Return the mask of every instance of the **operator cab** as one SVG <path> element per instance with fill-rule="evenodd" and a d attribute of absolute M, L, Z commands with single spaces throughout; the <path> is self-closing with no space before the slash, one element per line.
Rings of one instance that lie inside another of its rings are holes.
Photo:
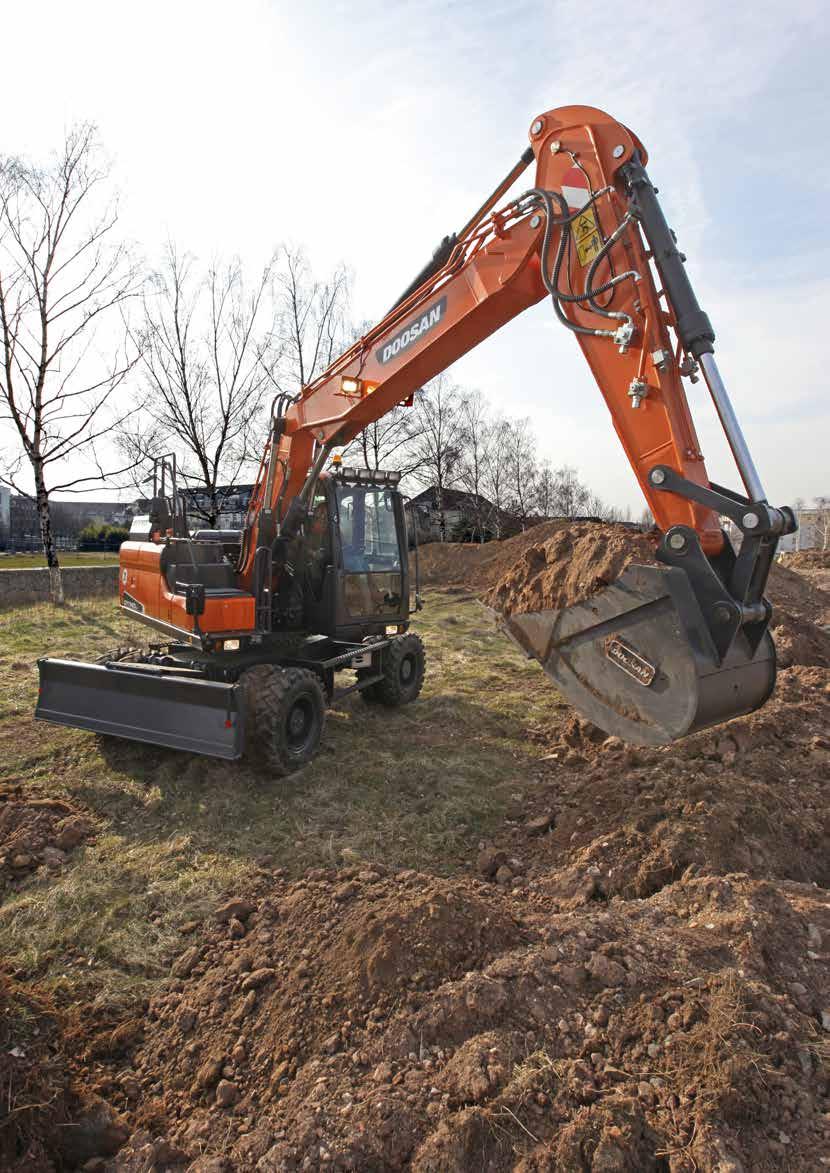
<path fill-rule="evenodd" d="M 409 622 L 409 584 L 406 525 L 403 499 L 397 488 L 401 473 L 346 467 L 320 475 L 312 502 L 306 536 L 305 610 L 308 629 L 340 639 L 361 639 L 368 635 L 384 634 L 388 626 L 403 627 Z"/>

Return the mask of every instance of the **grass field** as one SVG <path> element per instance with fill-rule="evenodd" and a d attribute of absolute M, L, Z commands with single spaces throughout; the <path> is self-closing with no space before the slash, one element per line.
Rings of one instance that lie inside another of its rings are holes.
<path fill-rule="evenodd" d="M 119 559 L 118 552 L 73 552 L 59 553 L 59 563 L 63 568 L 94 565 L 116 565 Z M 44 557 L 40 554 L 0 554 L 0 570 L 7 569 L 27 569 L 44 568 L 46 564 Z"/>
<path fill-rule="evenodd" d="M 5 897 L 0 909 L 0 951 L 19 974 L 39 980 L 72 998 L 88 996 L 128 1000 L 167 974 L 170 959 L 180 948 L 180 925 L 213 909 L 219 894 L 245 884 L 263 857 L 297 875 L 306 867 L 369 860 L 445 873 L 469 866 L 481 840 L 504 822 L 518 802 L 517 788 L 532 785 L 540 750 L 527 737 L 528 726 L 550 720 L 557 699 L 538 667 L 527 662 L 494 629 L 479 605 L 469 597 L 431 594 L 417 626 L 428 648 L 427 678 L 421 700 L 397 711 L 367 705 L 355 694 L 329 715 L 321 753 L 306 769 L 288 779 L 274 780 L 240 764 L 230 764 L 33 722 L 37 680 L 35 660 L 42 655 L 94 657 L 139 637 L 108 601 L 74 602 L 59 610 L 46 604 L 0 613 L 0 793 L 20 786 L 24 797 L 66 799 L 94 822 L 96 837 L 75 851 L 58 874 L 41 870 Z"/>

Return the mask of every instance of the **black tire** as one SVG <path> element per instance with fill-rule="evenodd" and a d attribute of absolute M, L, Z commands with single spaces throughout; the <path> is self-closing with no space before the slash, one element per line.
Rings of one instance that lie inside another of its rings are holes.
<path fill-rule="evenodd" d="M 426 657 L 423 642 L 417 634 L 409 633 L 395 638 L 382 654 L 382 665 L 383 679 L 361 691 L 361 695 L 367 703 L 378 703 L 391 707 L 407 704 L 415 700 L 421 692 L 426 668 Z"/>
<path fill-rule="evenodd" d="M 325 724 L 326 702 L 322 683 L 314 672 L 297 668 L 281 668 L 271 665 L 261 665 L 244 672 L 246 714 L 246 760 L 277 776 L 285 776 L 301 768 L 313 758 L 319 746 Z"/>

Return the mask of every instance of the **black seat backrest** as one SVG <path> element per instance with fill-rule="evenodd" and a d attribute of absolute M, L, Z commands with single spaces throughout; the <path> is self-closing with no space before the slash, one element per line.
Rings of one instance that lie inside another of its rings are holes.
<path fill-rule="evenodd" d="M 175 582 L 201 583 L 208 589 L 233 589 L 236 585 L 235 568 L 226 560 L 222 544 L 212 541 L 192 541 L 184 539 L 173 539 L 165 547 L 161 563 L 169 589 L 175 590 Z"/>

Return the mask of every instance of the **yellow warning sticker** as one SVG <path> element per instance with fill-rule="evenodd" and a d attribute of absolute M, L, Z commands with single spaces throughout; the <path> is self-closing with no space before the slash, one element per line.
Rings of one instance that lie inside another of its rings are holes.
<path fill-rule="evenodd" d="M 576 240 L 579 241 L 597 230 L 597 225 L 595 215 L 593 209 L 587 209 L 578 215 L 573 223 L 573 232 Z"/>
<path fill-rule="evenodd" d="M 601 250 L 602 244 L 598 231 L 595 231 L 591 236 L 577 242 L 577 253 L 579 261 L 582 266 L 589 265 Z"/>
<path fill-rule="evenodd" d="M 577 253 L 580 264 L 585 267 L 593 260 L 600 251 L 602 246 L 602 240 L 594 211 L 591 207 L 580 213 L 572 223 L 572 230 L 577 247 Z"/>

